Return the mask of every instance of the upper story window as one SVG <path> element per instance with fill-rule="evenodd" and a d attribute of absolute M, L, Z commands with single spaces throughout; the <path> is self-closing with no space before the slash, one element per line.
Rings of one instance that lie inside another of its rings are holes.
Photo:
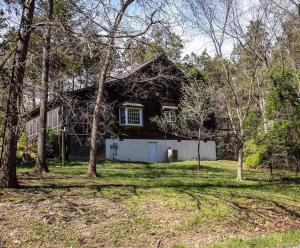
<path fill-rule="evenodd" d="M 127 124 L 133 124 L 142 125 L 142 109 L 127 108 Z"/>
<path fill-rule="evenodd" d="M 176 123 L 176 114 L 175 110 L 166 110 L 163 112 L 165 119 L 166 117 L 166 121 L 169 123 Z"/>
<path fill-rule="evenodd" d="M 129 103 L 123 103 L 119 109 L 119 123 L 122 125 L 131 125 L 142 126 L 143 124 L 143 105 L 139 104 Z"/>
<path fill-rule="evenodd" d="M 176 111 L 178 108 L 176 104 L 175 103 L 171 103 L 165 102 L 166 103 L 161 103 L 162 110 L 162 114 L 163 114 L 165 118 L 168 123 L 175 123 L 176 121 Z"/>

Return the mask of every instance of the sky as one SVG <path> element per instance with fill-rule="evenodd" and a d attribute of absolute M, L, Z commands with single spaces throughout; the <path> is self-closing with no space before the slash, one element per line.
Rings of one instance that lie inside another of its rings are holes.
<path fill-rule="evenodd" d="M 193 53 L 200 55 L 205 49 L 208 54 L 213 55 L 215 54 L 215 49 L 212 42 L 210 38 L 204 35 L 199 35 L 201 34 L 196 35 L 196 36 L 192 34 L 188 34 L 184 36 L 183 37 L 184 43 L 185 43 L 183 51 L 183 56 Z M 230 55 L 233 48 L 233 43 L 231 40 L 227 40 L 224 44 L 223 49 L 225 54 L 224 55 L 228 56 Z"/>
<path fill-rule="evenodd" d="M 209 54 L 214 55 L 215 51 L 213 44 L 211 40 L 207 35 L 201 34 L 196 30 L 186 27 L 182 28 L 174 29 L 174 30 L 182 39 L 184 43 L 184 47 L 182 56 L 193 53 L 200 55 L 205 49 Z M 248 22 L 251 18 L 250 10 L 253 6 L 257 4 L 259 0 L 236 0 L 241 2 L 240 3 L 245 12 L 245 16 L 243 17 L 244 21 L 244 25 L 247 26 Z M 229 39 L 225 41 L 223 49 L 225 56 L 230 56 L 231 52 L 233 48 L 233 41 Z M 18 22 L 18 15 L 12 15 L 10 22 L 10 26 L 16 25 L 16 22 Z M 16 11 L 16 5 L 11 5 L 11 15 Z M 0 1 L 0 9 L 5 7 L 5 5 L 1 3 L 1 0 Z M 0 34 L 0 42 L 1 40 L 1 32 Z"/>
<path fill-rule="evenodd" d="M 210 37 L 203 34 L 199 34 L 198 30 L 189 29 L 183 33 L 177 30 L 174 31 L 179 34 L 183 40 L 185 45 L 184 46 L 183 52 L 182 56 L 193 53 L 200 55 L 205 49 L 212 57 L 215 53 L 215 49 Z M 240 0 L 239 5 L 240 3 L 243 10 L 243 15 L 241 19 L 243 20 L 243 25 L 246 27 L 251 19 L 253 18 L 251 13 L 251 9 L 255 7 L 258 4 L 259 0 Z M 233 39 L 226 39 L 223 46 L 223 50 L 225 57 L 230 56 L 234 46 Z"/>

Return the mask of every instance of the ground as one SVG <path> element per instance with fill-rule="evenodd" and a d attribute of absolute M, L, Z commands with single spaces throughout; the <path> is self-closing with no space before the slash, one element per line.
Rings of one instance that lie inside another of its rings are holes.
<path fill-rule="evenodd" d="M 196 247 L 295 247 L 300 244 L 300 177 L 290 172 L 277 172 L 275 181 L 267 182 L 267 172 L 262 170 L 246 170 L 244 183 L 235 181 L 236 162 L 226 161 L 204 161 L 200 172 L 195 171 L 197 162 L 157 163 L 153 164 L 141 163 L 120 163 L 107 161 L 98 164 L 99 177 L 91 180 L 85 176 L 87 162 L 73 162 L 62 168 L 56 162 L 50 162 L 50 174 L 39 177 L 31 173 L 32 167 L 18 167 L 18 176 L 21 188 L 17 190 L 9 189 L 0 190 L 0 236 L 2 247 L 155 247 L 170 247 L 175 248 Z"/>

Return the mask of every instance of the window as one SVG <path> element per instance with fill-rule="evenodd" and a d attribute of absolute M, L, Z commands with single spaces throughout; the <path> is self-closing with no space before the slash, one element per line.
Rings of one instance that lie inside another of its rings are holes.
<path fill-rule="evenodd" d="M 59 108 L 57 108 L 47 112 L 47 127 L 54 129 L 58 129 L 60 121 L 59 120 Z M 39 117 L 36 117 L 36 118 L 29 120 L 26 124 L 27 132 L 28 136 L 33 136 L 39 133 Z"/>
<path fill-rule="evenodd" d="M 58 121 L 59 115 L 59 108 L 58 108 L 51 110 L 47 112 L 47 126 L 53 128 L 57 127 L 58 125 L 59 127 L 59 119 Z"/>
<path fill-rule="evenodd" d="M 174 110 L 167 110 L 163 112 L 165 119 L 166 117 L 167 122 L 171 123 L 175 123 L 176 121 L 176 114 Z"/>
<path fill-rule="evenodd" d="M 123 107 L 119 108 L 119 123 L 122 125 L 143 125 L 143 110 L 140 108 L 134 108 Z"/>
<path fill-rule="evenodd" d="M 52 111 L 52 126 L 53 128 L 58 126 L 59 125 L 58 122 L 58 116 L 59 118 L 58 112 L 58 108 L 57 108 L 53 110 Z"/>
<path fill-rule="evenodd" d="M 130 124 L 139 125 L 137 124 L 142 124 L 141 121 L 141 109 L 135 109 L 129 108 L 127 109 L 128 117 L 127 123 Z"/>
<path fill-rule="evenodd" d="M 121 109 L 120 107 L 120 124 L 124 124 L 123 125 L 127 123 L 126 118 L 126 108 L 122 107 Z"/>
<path fill-rule="evenodd" d="M 28 136 L 32 136 L 37 134 L 38 132 L 38 118 L 35 118 L 27 122 L 27 128 Z"/>

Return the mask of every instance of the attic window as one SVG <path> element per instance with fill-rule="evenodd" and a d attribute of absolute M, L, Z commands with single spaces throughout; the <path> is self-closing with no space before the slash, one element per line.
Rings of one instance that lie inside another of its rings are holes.
<path fill-rule="evenodd" d="M 129 125 L 142 126 L 143 124 L 143 110 L 142 105 L 135 104 L 135 106 L 132 106 L 128 104 L 122 104 L 120 108 L 119 109 L 119 124 L 122 125 Z"/>

